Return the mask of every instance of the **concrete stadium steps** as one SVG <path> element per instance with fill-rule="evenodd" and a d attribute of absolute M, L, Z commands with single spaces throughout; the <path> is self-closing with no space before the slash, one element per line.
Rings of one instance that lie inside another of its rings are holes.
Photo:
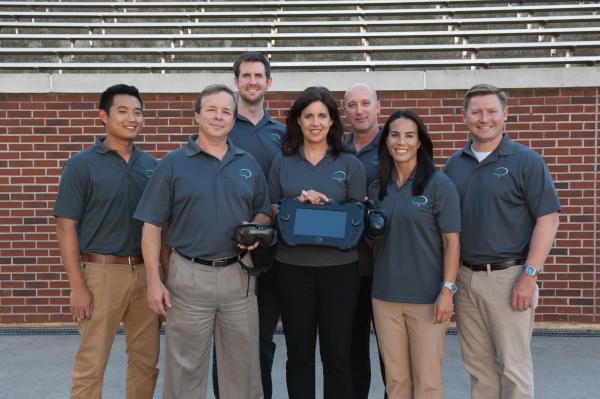
<path fill-rule="evenodd" d="M 443 68 L 467 69 L 505 67 L 594 65 L 600 61 L 600 1 L 537 1 L 503 2 L 471 0 L 354 1 L 350 0 L 278 1 L 136 1 L 7 1 L 0 2 L 0 71 L 29 70 L 66 70 L 70 71 L 133 70 L 143 71 L 228 70 L 235 57 L 242 51 L 255 50 L 268 53 L 275 69 L 361 70 Z"/>

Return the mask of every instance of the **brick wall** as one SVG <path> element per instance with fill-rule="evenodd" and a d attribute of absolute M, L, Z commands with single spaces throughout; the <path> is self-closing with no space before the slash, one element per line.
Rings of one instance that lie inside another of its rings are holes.
<path fill-rule="evenodd" d="M 23 323 L 70 322 L 68 281 L 60 263 L 51 213 L 62 164 L 69 156 L 94 142 L 94 136 L 104 133 L 96 112 L 97 94 L 0 94 L 0 250 L 0 324 Z M 544 156 L 555 180 L 563 210 L 557 239 L 540 280 L 541 303 L 537 313 L 537 321 L 556 321 L 600 323 L 600 274 L 597 269 L 598 227 L 598 141 L 600 88 L 570 89 L 509 89 L 509 120 L 507 128 L 513 138 L 534 148 Z M 435 147 L 436 163 L 441 165 L 455 150 L 463 145 L 467 136 L 460 114 L 463 91 L 433 91 L 380 92 L 383 117 L 400 107 L 411 108 L 423 116 L 431 131 Z M 145 94 L 145 126 L 139 142 L 141 147 L 159 157 L 183 144 L 195 129 L 192 124 L 193 95 Z M 270 93 L 267 99 L 272 116 L 283 120 L 287 108 L 295 97 L 295 93 Z"/>

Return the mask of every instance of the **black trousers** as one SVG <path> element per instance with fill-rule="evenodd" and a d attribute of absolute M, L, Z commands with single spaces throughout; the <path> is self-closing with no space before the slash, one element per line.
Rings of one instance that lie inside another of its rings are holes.
<path fill-rule="evenodd" d="M 315 399 L 315 354 L 317 331 L 319 335 L 320 354 L 323 365 L 324 399 L 347 399 L 352 397 L 351 341 L 353 318 L 360 285 L 360 277 L 356 263 L 324 267 L 299 266 L 277 263 L 280 301 L 283 326 L 286 339 L 287 353 L 286 376 L 289 399 Z"/>
<path fill-rule="evenodd" d="M 361 276 L 360 290 L 354 316 L 352 336 L 351 356 L 353 389 L 353 399 L 368 399 L 371 379 L 370 344 L 371 327 L 373 315 L 371 298 L 372 284 L 372 275 Z M 378 349 L 380 366 L 384 387 L 385 385 L 385 370 L 381 356 Z M 388 398 L 386 393 L 383 398 Z"/>
<path fill-rule="evenodd" d="M 277 269 L 274 264 L 267 271 L 260 274 L 257 280 L 258 284 L 257 296 L 259 315 L 259 348 L 261 375 L 264 397 L 264 399 L 272 399 L 272 368 L 276 345 L 273 339 L 273 335 L 280 317 L 277 283 Z M 213 392 L 216 399 L 219 399 L 218 377 L 216 364 L 216 360 L 213 360 Z M 260 248 L 254 250 L 260 252 L 260 256 L 267 258 L 273 256 L 274 248 Z M 254 256 L 252 262 L 256 262 Z M 214 344 L 213 346 L 213 355 L 214 353 Z M 216 355 L 212 358 L 216 359 Z"/>

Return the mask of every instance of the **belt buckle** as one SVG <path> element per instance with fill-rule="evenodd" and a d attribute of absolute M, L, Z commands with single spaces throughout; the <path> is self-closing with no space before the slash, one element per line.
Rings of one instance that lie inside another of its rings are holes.
<path fill-rule="evenodd" d="M 212 262 L 212 266 L 215 267 L 217 267 L 226 266 L 227 264 L 228 259 L 226 258 L 222 259 L 214 260 Z"/>
<path fill-rule="evenodd" d="M 128 264 L 129 266 L 133 266 L 133 256 L 127 256 Z"/>

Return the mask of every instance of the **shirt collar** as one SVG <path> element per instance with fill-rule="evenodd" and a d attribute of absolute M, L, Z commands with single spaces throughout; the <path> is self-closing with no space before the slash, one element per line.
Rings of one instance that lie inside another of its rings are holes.
<path fill-rule="evenodd" d="M 356 148 L 354 144 L 354 139 L 355 133 L 351 132 L 345 142 L 348 145 L 358 154 L 366 151 L 370 149 L 379 145 L 380 138 L 383 130 L 383 126 L 380 126 L 378 132 L 374 138 L 365 146 L 359 151 L 356 151 Z"/>
<path fill-rule="evenodd" d="M 113 153 L 120 156 L 116 151 L 108 147 L 105 143 L 106 137 L 98 137 L 93 147 L 94 151 L 102 155 L 105 155 L 112 152 Z M 132 158 L 137 151 L 137 148 L 134 143 L 132 146 Z"/>
<path fill-rule="evenodd" d="M 264 113 L 262 119 L 257 122 L 256 127 L 259 127 L 265 125 L 269 123 L 277 123 L 277 121 L 270 117 L 270 116 L 267 109 L 263 109 Z M 236 116 L 236 119 L 252 124 L 252 123 L 249 119 L 242 115 L 238 113 Z"/>
<path fill-rule="evenodd" d="M 500 156 L 505 156 L 514 154 L 517 150 L 517 146 L 515 142 L 510 139 L 507 133 L 502 133 L 502 139 L 500 143 L 496 149 L 492 153 L 496 152 Z M 471 137 L 465 146 L 460 151 L 461 155 L 466 154 L 472 157 L 475 157 L 471 148 L 473 141 Z"/>
<path fill-rule="evenodd" d="M 185 154 L 189 157 L 194 156 L 205 151 L 198 145 L 196 141 L 198 137 L 198 134 L 194 134 L 189 137 L 187 143 L 184 148 Z M 228 137 L 227 142 L 228 148 L 227 153 L 231 152 L 234 155 L 241 155 L 245 153 L 244 151 L 234 145 L 232 141 Z"/>

